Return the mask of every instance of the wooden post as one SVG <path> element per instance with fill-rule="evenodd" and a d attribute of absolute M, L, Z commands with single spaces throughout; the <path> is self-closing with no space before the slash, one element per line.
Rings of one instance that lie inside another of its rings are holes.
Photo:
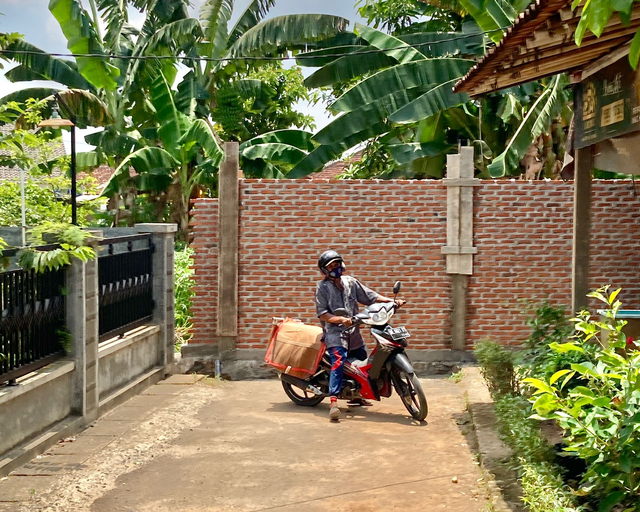
<path fill-rule="evenodd" d="M 473 247 L 473 187 L 480 185 L 480 180 L 474 178 L 473 147 L 460 147 L 460 155 L 447 155 L 447 177 L 442 181 L 447 187 L 447 245 L 440 249 L 447 259 L 447 273 L 452 275 L 452 311 L 451 316 L 452 350 L 464 350 L 466 342 L 466 303 L 468 283 L 468 276 L 473 274 L 473 254 L 477 254 L 477 248 Z"/>
<path fill-rule="evenodd" d="M 239 170 L 239 147 L 237 142 L 225 142 L 224 146 L 225 158 L 221 166 L 219 174 L 219 197 L 218 292 L 218 312 L 217 341 L 220 354 L 234 350 L 237 342 L 238 306 L 238 258 L 239 186 L 238 182 Z"/>
<path fill-rule="evenodd" d="M 593 157 L 592 146 L 575 150 L 574 205 L 572 263 L 572 310 L 574 314 L 588 305 L 587 293 L 589 293 L 590 224 L 591 208 L 591 172 L 593 165 Z"/>

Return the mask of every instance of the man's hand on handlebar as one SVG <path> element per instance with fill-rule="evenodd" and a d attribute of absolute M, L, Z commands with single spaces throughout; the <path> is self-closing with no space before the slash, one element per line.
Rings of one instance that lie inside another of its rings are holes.
<path fill-rule="evenodd" d="M 353 324 L 353 322 L 351 318 L 349 317 L 342 317 L 342 321 L 339 324 L 346 328 L 351 327 Z"/>
<path fill-rule="evenodd" d="M 395 301 L 394 301 L 397 305 L 398 308 L 402 307 L 406 302 L 405 300 L 401 299 L 395 299 Z"/>

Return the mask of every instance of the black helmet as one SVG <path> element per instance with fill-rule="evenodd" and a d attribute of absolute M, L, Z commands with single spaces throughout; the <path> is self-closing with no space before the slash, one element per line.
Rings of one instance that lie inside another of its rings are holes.
<path fill-rule="evenodd" d="M 341 262 L 344 267 L 344 263 L 343 259 L 337 251 L 333 250 L 328 250 L 323 252 L 318 261 L 318 266 L 322 273 L 326 275 L 330 275 L 326 269 L 326 268 L 330 263 L 337 260 Z"/>

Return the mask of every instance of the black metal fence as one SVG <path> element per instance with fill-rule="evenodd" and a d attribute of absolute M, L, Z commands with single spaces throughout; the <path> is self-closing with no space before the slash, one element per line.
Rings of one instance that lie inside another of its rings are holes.
<path fill-rule="evenodd" d="M 147 322 L 152 319 L 154 304 L 152 294 L 152 256 L 154 249 L 150 234 L 144 234 L 104 239 L 98 243 L 109 248 L 100 254 L 98 262 L 99 278 L 99 329 L 100 341 L 112 338 Z"/>
<path fill-rule="evenodd" d="M 37 273 L 33 271 L 17 270 L 0 273 L 0 384 L 9 382 L 49 364 L 64 353 L 63 346 L 65 338 L 65 269 L 60 269 Z"/>

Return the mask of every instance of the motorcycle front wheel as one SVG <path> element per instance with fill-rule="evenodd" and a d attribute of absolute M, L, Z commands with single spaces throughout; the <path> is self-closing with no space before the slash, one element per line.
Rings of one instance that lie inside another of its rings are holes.
<path fill-rule="evenodd" d="M 428 411 L 428 404 L 420 383 L 417 377 L 414 373 L 408 374 L 403 371 L 396 371 L 397 382 L 396 389 L 404 405 L 413 418 L 419 421 L 423 420 L 427 417 Z"/>
<path fill-rule="evenodd" d="M 286 394 L 293 403 L 299 406 L 304 406 L 311 407 L 320 404 L 324 399 L 324 395 L 315 395 L 315 394 L 296 387 L 285 381 L 281 381 L 284 390 Z"/>

